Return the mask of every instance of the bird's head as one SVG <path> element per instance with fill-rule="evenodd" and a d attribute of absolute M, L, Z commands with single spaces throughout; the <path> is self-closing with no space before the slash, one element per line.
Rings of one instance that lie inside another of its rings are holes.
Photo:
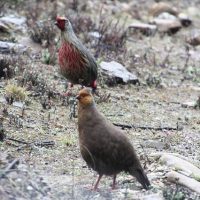
<path fill-rule="evenodd" d="M 62 31 L 69 31 L 73 30 L 72 27 L 71 23 L 70 22 L 67 18 L 58 16 L 57 15 L 55 25 Z"/>
<path fill-rule="evenodd" d="M 93 97 L 91 93 L 91 90 L 88 88 L 84 88 L 80 90 L 78 95 L 77 95 L 76 99 L 78 99 L 80 105 L 84 106 L 85 107 L 89 106 L 94 105 L 94 101 Z"/>

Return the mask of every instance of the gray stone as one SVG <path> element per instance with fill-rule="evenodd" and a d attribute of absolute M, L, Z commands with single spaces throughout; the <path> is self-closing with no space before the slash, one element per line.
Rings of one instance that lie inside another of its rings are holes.
<path fill-rule="evenodd" d="M 189 16 L 184 13 L 179 13 L 178 17 L 181 22 L 182 25 L 186 27 L 191 25 L 192 24 L 192 20 L 193 19 L 189 18 Z"/>
<path fill-rule="evenodd" d="M 157 30 L 157 26 L 155 25 L 143 23 L 133 23 L 128 26 L 128 27 L 130 31 L 139 31 L 144 34 L 147 35 L 153 35 L 155 34 Z"/>
<path fill-rule="evenodd" d="M 0 23 L 0 32 L 7 33 L 9 33 L 9 26 L 3 22 L 1 20 Z"/>
<path fill-rule="evenodd" d="M 164 200 L 163 195 L 158 193 L 154 194 L 145 195 L 142 199 L 143 200 Z"/>
<path fill-rule="evenodd" d="M 7 53 L 11 53 L 15 52 L 22 53 L 26 52 L 27 48 L 26 46 L 19 44 L 15 43 L 7 42 L 0 41 L 0 53 L 7 54 Z"/>
<path fill-rule="evenodd" d="M 99 32 L 95 31 L 93 32 L 89 32 L 89 35 L 92 37 L 96 39 L 98 39 L 102 36 L 101 35 Z"/>
<path fill-rule="evenodd" d="M 187 107 L 192 108 L 194 108 L 196 104 L 196 102 L 194 101 L 190 101 L 182 103 L 182 107 L 187 108 Z"/>
<path fill-rule="evenodd" d="M 138 83 L 139 81 L 136 75 L 130 72 L 123 66 L 121 64 L 114 61 L 108 62 L 104 62 L 104 61 L 100 63 L 100 66 L 102 70 L 102 73 L 106 75 L 109 78 L 106 81 L 106 82 L 108 85 L 121 84 L 131 83 L 134 84 Z"/>
<path fill-rule="evenodd" d="M 171 20 L 175 20 L 178 18 L 172 14 L 171 14 L 167 12 L 163 12 L 157 16 L 156 19 L 160 19 Z"/>
<path fill-rule="evenodd" d="M 182 157 L 180 159 L 179 155 L 175 155 L 168 153 L 157 153 L 153 155 L 159 157 L 159 160 L 161 164 L 165 165 L 174 169 L 177 171 L 181 171 L 182 175 L 183 173 L 186 174 L 188 176 L 192 177 L 197 180 L 200 180 L 200 169 L 188 161 L 187 160 L 186 158 Z"/>
<path fill-rule="evenodd" d="M 26 24 L 26 18 L 21 16 L 13 15 L 7 15 L 9 16 L 5 16 L 1 18 L 0 17 L 0 22 L 5 25 L 9 27 L 9 30 L 7 31 L 11 32 L 16 31 L 20 32 L 24 32 L 26 31 L 26 27 L 25 22 Z"/>
<path fill-rule="evenodd" d="M 170 34 L 175 33 L 181 29 L 182 27 L 181 22 L 177 19 L 166 19 L 160 18 L 156 18 L 151 22 L 157 25 L 158 29 L 159 32 L 170 33 Z"/>
<path fill-rule="evenodd" d="M 166 13 L 168 13 L 175 16 L 179 13 L 178 12 L 177 8 L 172 6 L 171 4 L 164 2 L 157 2 L 159 3 L 155 3 L 150 7 L 149 12 L 149 16 L 151 16 L 155 17 L 165 12 Z"/>
<path fill-rule="evenodd" d="M 14 101 L 13 104 L 13 106 L 20 108 L 22 108 L 26 105 L 24 104 L 26 103 L 18 101 Z"/>
<path fill-rule="evenodd" d="M 200 29 L 195 29 L 191 30 L 191 31 L 189 35 L 186 40 L 186 42 L 193 46 L 197 46 L 200 45 Z"/>
<path fill-rule="evenodd" d="M 173 171 L 172 171 L 166 174 L 166 176 L 168 181 L 171 182 L 182 185 L 200 194 L 200 182 L 195 180 L 192 178 L 186 176 L 177 172 Z"/>

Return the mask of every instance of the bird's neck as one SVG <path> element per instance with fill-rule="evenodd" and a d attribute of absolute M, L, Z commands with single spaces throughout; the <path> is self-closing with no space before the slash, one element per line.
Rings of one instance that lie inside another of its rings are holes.
<path fill-rule="evenodd" d="M 82 132 L 86 127 L 90 127 L 94 125 L 93 123 L 93 119 L 95 114 L 95 105 L 93 106 L 80 106 L 79 104 L 78 111 L 78 126 L 79 134 L 80 138 L 81 136 L 83 132 Z"/>
<path fill-rule="evenodd" d="M 74 44 L 76 40 L 77 42 L 78 39 L 75 34 L 76 33 L 72 32 L 68 33 L 67 31 L 61 31 L 61 41 L 64 42 L 71 44 Z"/>
<path fill-rule="evenodd" d="M 90 104 L 92 105 L 79 105 L 78 108 L 78 119 L 80 123 L 81 121 L 84 122 L 92 119 L 93 117 L 94 111 L 95 113 L 96 108 L 95 104 Z"/>
<path fill-rule="evenodd" d="M 68 42 L 68 37 L 66 33 L 64 32 L 66 31 L 61 31 L 61 41 L 64 42 Z"/>
<path fill-rule="evenodd" d="M 94 103 L 90 104 L 88 104 L 84 105 L 79 103 L 78 110 L 80 110 L 80 112 L 84 111 L 82 112 L 88 112 L 89 110 L 93 111 L 96 107 Z"/>

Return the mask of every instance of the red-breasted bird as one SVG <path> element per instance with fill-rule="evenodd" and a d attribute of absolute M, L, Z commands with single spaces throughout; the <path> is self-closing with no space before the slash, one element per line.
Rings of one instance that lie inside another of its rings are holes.
<path fill-rule="evenodd" d="M 80 149 L 83 159 L 86 161 L 87 165 L 97 172 L 99 176 L 94 188 L 96 190 L 98 186 L 100 180 L 103 175 L 113 176 L 113 183 L 112 188 L 115 188 L 117 174 L 123 171 L 127 172 L 134 176 L 139 181 L 143 188 L 148 189 L 150 183 L 142 167 L 135 151 L 132 145 L 129 140 L 123 132 L 111 123 L 97 110 L 93 97 L 88 89 L 84 87 L 79 93 L 77 97 L 78 101 L 78 123 L 79 139 Z"/>
<path fill-rule="evenodd" d="M 67 18 L 58 16 L 56 19 L 56 23 L 57 27 L 61 30 L 61 47 L 60 45 L 58 56 L 59 54 L 59 62 L 61 73 L 62 75 L 70 81 L 72 85 L 75 84 L 81 84 L 82 86 L 86 86 L 90 87 L 94 90 L 95 90 L 97 86 L 96 82 L 98 71 L 97 63 L 96 63 L 95 59 L 82 43 L 77 37 L 73 30 L 72 26 L 70 22 Z"/>

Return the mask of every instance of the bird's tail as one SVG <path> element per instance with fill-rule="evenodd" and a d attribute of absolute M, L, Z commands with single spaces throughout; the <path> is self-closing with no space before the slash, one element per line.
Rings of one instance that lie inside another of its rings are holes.
<path fill-rule="evenodd" d="M 145 189 L 149 189 L 150 183 L 147 176 L 144 171 L 143 169 L 135 169 L 131 168 L 129 171 L 130 174 L 136 177 L 136 178 L 143 187 Z"/>

